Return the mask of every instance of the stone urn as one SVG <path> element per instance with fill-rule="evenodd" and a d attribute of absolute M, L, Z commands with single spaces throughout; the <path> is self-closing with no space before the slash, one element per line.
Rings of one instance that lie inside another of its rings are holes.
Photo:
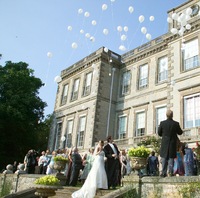
<path fill-rule="evenodd" d="M 41 198 L 47 198 L 53 196 L 57 195 L 56 194 L 55 190 L 56 191 L 59 187 L 58 186 L 42 185 L 36 185 L 35 188 L 36 190 L 35 195 L 39 196 Z"/>
<path fill-rule="evenodd" d="M 147 158 L 141 157 L 130 157 L 130 164 L 132 169 L 137 170 L 144 169 L 146 167 L 147 163 Z"/>
<path fill-rule="evenodd" d="M 54 169 L 58 171 L 59 175 L 61 171 L 65 169 L 66 165 L 67 162 L 65 161 L 55 161 L 53 167 Z"/>

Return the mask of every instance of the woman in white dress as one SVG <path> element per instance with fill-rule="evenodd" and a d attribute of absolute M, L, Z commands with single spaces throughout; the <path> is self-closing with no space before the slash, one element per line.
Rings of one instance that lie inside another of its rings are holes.
<path fill-rule="evenodd" d="M 99 189 L 108 189 L 107 175 L 106 174 L 104 161 L 104 157 L 105 155 L 103 150 L 104 142 L 104 141 L 100 140 L 95 150 L 94 155 L 95 158 L 91 169 L 81 189 L 80 189 L 72 194 L 72 198 L 94 198 L 96 193 L 96 190 Z"/>

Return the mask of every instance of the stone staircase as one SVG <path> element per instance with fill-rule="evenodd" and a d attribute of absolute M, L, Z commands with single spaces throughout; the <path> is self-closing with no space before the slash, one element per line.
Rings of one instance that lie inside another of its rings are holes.
<path fill-rule="evenodd" d="M 63 189 L 59 189 L 56 191 L 56 195 L 51 198 L 70 198 L 72 193 L 75 191 L 79 190 L 81 188 L 79 187 L 72 187 L 68 186 L 66 187 L 61 188 Z M 98 190 L 96 195 L 95 198 L 104 197 L 104 196 L 108 197 L 110 197 L 105 195 L 111 194 L 113 194 L 111 193 L 115 191 L 113 190 Z"/>

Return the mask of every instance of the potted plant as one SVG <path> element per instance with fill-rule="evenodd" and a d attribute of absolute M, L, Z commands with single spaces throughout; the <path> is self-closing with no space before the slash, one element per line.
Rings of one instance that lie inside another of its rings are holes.
<path fill-rule="evenodd" d="M 35 195 L 40 196 L 42 198 L 46 198 L 52 196 L 53 196 L 57 193 L 54 192 L 59 188 L 60 182 L 60 180 L 55 176 L 51 175 L 48 175 L 41 177 L 35 180 L 34 184 L 36 184 L 35 186 L 36 190 Z"/>
<path fill-rule="evenodd" d="M 130 158 L 131 166 L 132 168 L 137 170 L 145 168 L 147 163 L 147 158 L 150 154 L 151 150 L 143 146 L 141 146 L 134 148 L 134 147 L 129 149 L 128 151 L 128 155 Z"/>
<path fill-rule="evenodd" d="M 69 159 L 64 157 L 60 155 L 56 156 L 53 158 L 54 162 L 53 168 L 59 172 L 60 175 L 60 171 L 65 169 L 66 165 L 67 162 L 68 164 Z"/>

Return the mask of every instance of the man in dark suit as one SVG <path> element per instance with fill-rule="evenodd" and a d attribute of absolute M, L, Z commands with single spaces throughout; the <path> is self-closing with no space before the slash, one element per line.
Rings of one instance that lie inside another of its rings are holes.
<path fill-rule="evenodd" d="M 173 120 L 173 111 L 169 110 L 167 110 L 166 114 L 167 118 L 166 120 L 161 122 L 159 127 L 158 130 L 158 135 L 162 137 L 160 153 L 161 158 L 162 162 L 162 170 L 161 177 L 166 177 L 167 175 L 167 168 L 168 166 L 168 170 L 169 176 L 173 176 L 173 172 L 174 158 L 176 158 L 177 148 L 177 143 L 179 140 L 177 135 L 181 135 L 183 132 L 181 128 L 180 127 L 179 123 Z"/>
<path fill-rule="evenodd" d="M 119 183 L 120 177 L 120 168 L 119 153 L 120 153 L 116 145 L 117 144 L 114 144 L 111 136 L 108 136 L 107 139 L 107 144 L 104 148 L 105 156 L 107 159 L 105 163 L 105 167 L 107 175 L 108 181 L 108 188 L 109 190 L 111 186 L 114 190 Z"/>

